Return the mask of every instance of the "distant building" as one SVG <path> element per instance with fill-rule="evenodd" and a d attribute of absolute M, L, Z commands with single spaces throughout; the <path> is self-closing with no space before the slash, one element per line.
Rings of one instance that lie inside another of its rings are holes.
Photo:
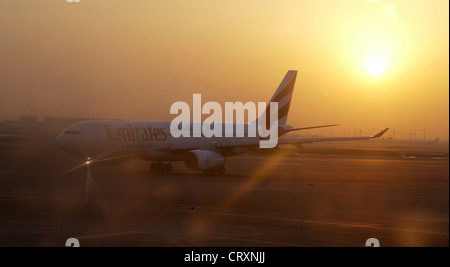
<path fill-rule="evenodd" d="M 19 118 L 19 122 L 23 124 L 28 125 L 36 124 L 38 122 L 38 118 L 37 116 L 25 115 L 20 115 Z"/>
<path fill-rule="evenodd" d="M 64 128 L 73 124 L 84 121 L 88 120 L 92 120 L 88 118 L 81 118 L 65 117 L 49 116 L 45 116 L 44 119 L 43 123 L 44 123 L 46 127 L 55 128 Z"/>

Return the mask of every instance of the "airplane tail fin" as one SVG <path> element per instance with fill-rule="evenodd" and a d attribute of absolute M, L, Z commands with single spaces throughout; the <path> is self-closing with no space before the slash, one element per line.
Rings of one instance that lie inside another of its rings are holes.
<path fill-rule="evenodd" d="M 278 125 L 286 125 L 288 114 L 297 74 L 297 70 L 289 70 L 280 84 L 274 95 L 271 98 L 270 102 L 278 102 Z M 258 119 L 258 124 L 264 120 L 267 128 L 270 124 L 270 117 L 271 113 L 270 106 L 269 102 L 264 111 Z"/>

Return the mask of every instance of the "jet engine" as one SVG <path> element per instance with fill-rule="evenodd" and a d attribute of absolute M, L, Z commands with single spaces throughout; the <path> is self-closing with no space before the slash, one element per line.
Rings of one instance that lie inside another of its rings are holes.
<path fill-rule="evenodd" d="M 224 164 L 225 160 L 223 156 L 217 153 L 207 150 L 192 150 L 185 155 L 185 163 L 187 167 L 193 170 L 201 170 L 203 171 L 221 167 Z"/>

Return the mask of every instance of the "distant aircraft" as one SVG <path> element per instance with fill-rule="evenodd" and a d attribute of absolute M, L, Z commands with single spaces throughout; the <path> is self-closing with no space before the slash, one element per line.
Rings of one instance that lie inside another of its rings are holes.
<path fill-rule="evenodd" d="M 436 139 L 432 140 L 412 140 L 408 141 L 411 143 L 420 144 L 434 144 L 438 143 L 440 138 L 438 136 Z"/>
<path fill-rule="evenodd" d="M 429 143 L 433 144 L 438 143 L 438 142 L 440 138 L 439 137 L 435 139 L 429 142 Z"/>
<path fill-rule="evenodd" d="M 92 120 L 75 124 L 68 127 L 56 138 L 56 144 L 65 151 L 84 157 L 85 162 L 76 168 L 96 162 L 134 158 L 152 161 L 151 168 L 152 172 L 171 172 L 172 168 L 171 162 L 178 161 L 183 161 L 187 167 L 193 170 L 203 171 L 207 175 L 225 174 L 225 158 L 231 156 L 245 153 L 250 150 L 258 149 L 261 136 L 251 137 L 183 137 L 175 138 L 171 135 L 170 128 L 171 122 L 149 121 L 101 120 Z M 310 129 L 335 126 L 337 125 L 326 125 L 298 128 L 294 128 L 286 124 L 287 117 L 295 83 L 297 72 L 290 70 L 285 76 L 270 102 L 278 102 L 278 137 L 290 132 Z M 310 138 L 278 139 L 278 145 L 290 144 L 300 146 L 306 143 L 340 141 L 366 140 L 380 137 L 390 128 L 386 128 L 373 136 L 357 137 Z M 267 118 L 264 111 L 257 120 L 251 123 L 259 123 Z M 238 125 L 232 122 L 234 129 Z M 244 125 L 245 130 L 249 124 Z"/>

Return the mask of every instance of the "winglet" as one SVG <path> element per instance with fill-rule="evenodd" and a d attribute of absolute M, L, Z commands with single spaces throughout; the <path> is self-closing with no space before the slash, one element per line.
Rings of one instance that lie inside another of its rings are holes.
<path fill-rule="evenodd" d="M 384 135 L 389 129 L 390 128 L 387 128 L 385 129 L 373 136 L 370 138 L 378 138 Z"/>

